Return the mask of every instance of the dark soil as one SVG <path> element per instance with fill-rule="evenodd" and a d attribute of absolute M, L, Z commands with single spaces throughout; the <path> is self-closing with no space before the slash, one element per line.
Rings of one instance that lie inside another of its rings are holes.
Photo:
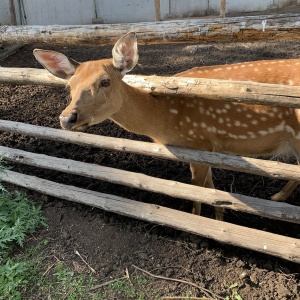
<path fill-rule="evenodd" d="M 72 268 L 76 265 L 86 272 L 90 271 L 75 253 L 76 249 L 96 271 L 100 283 L 122 276 L 127 267 L 130 274 L 135 271 L 132 264 L 161 276 L 187 280 L 223 296 L 229 295 L 227 287 L 234 283 L 238 284 L 240 295 L 245 299 L 300 299 L 299 265 L 277 258 L 230 246 L 179 231 L 120 216 L 97 209 L 63 201 L 28 191 L 31 196 L 41 205 L 49 226 L 45 229 L 41 229 L 27 245 L 31 245 L 45 239 L 50 241 L 47 248 L 49 260 L 55 262 L 57 257 Z M 264 59 L 299 58 L 300 42 L 256 42 L 254 43 L 220 43 L 196 45 L 173 45 L 139 46 L 140 63 L 132 73 L 150 75 L 170 75 L 196 66 L 222 64 Z M 1 145 L 38 153 L 104 165 L 182 182 L 190 182 L 189 166 L 184 163 L 177 163 L 152 158 L 37 139 L 31 137 L 1 132 Z M 68 102 L 67 91 L 63 88 L 32 86 L 0 85 L 0 119 L 16 121 L 55 128 L 59 128 L 58 116 Z M 133 189 L 61 173 L 15 164 L 13 170 L 63 183 L 138 200 L 154 203 L 190 212 L 193 205 L 189 202 Z M 284 182 L 245 174 L 214 169 L 214 179 L 216 187 L 221 190 L 235 192 L 267 199 L 284 185 Z M 111 57 L 111 47 L 51 47 L 44 45 L 26 46 L 0 63 L 4 67 L 22 67 L 41 68 L 32 55 L 33 48 L 57 49 L 78 61 L 83 61 Z M 225 217 L 226 221 L 300 239 L 300 226 L 229 211 Z M 164 280 L 150 279 L 148 299 L 152 299 L 153 291 L 161 295 L 178 295 L 185 296 L 189 286 Z M 149 139 L 129 133 L 108 120 L 101 124 L 87 129 L 89 133 L 142 140 Z M 300 188 L 289 198 L 288 203 L 300 206 Z M 204 216 L 213 217 L 213 208 L 204 207 Z M 195 288 L 194 296 L 199 297 L 205 295 Z"/>

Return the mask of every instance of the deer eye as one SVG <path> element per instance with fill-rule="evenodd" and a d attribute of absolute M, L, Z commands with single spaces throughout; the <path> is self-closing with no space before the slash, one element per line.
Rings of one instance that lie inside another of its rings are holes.
<path fill-rule="evenodd" d="M 110 79 L 103 79 L 102 81 L 101 79 L 100 86 L 103 87 L 108 87 L 110 84 Z"/>

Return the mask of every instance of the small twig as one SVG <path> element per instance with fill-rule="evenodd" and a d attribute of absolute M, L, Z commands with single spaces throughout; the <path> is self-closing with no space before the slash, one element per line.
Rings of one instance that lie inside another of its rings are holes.
<path fill-rule="evenodd" d="M 57 263 L 53 263 L 52 265 L 48 267 L 46 271 L 41 275 L 44 276 L 56 265 L 56 264 Z"/>
<path fill-rule="evenodd" d="M 83 258 L 77 250 L 76 249 L 75 254 L 77 254 L 81 259 L 88 267 L 93 273 L 96 273 L 95 269 L 92 268 Z"/>
<path fill-rule="evenodd" d="M 211 298 L 211 294 L 215 298 L 224 300 L 225 299 L 215 294 L 209 290 L 199 286 L 191 282 L 184 280 L 172 278 L 161 276 L 155 275 L 134 265 L 132 265 L 133 267 L 142 272 L 154 278 L 171 281 L 177 282 L 190 285 L 198 289 L 204 293 L 209 299 L 213 299 Z"/>
<path fill-rule="evenodd" d="M 90 291 L 106 286 L 120 280 L 127 279 L 127 276 L 122 276 L 122 277 L 111 280 L 95 286 L 91 288 L 90 287 Z"/>
<path fill-rule="evenodd" d="M 162 299 L 167 300 L 173 300 L 177 299 L 180 300 L 186 300 L 184 299 L 191 300 L 211 300 L 212 298 L 195 297 L 191 297 L 187 296 L 189 297 L 181 296 L 183 297 L 177 296 L 165 296 L 167 297 L 162 297 Z"/>
<path fill-rule="evenodd" d="M 130 278 L 130 277 L 127 267 L 125 270 L 125 276 L 128 280 L 131 286 L 133 286 L 133 284 Z"/>

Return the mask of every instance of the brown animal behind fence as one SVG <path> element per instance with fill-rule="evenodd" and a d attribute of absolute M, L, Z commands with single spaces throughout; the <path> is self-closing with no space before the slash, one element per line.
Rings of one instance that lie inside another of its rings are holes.
<path fill-rule="evenodd" d="M 223 101 L 200 98 L 153 96 L 143 90 L 132 87 L 122 81 L 122 77 L 128 72 L 134 68 L 138 61 L 138 55 L 137 42 L 135 33 L 128 33 L 119 39 L 112 50 L 113 58 L 79 63 L 58 52 L 35 49 L 34 54 L 38 61 L 55 76 L 69 80 L 67 85 L 70 89 L 71 99 L 70 103 L 60 116 L 61 127 L 70 130 L 83 130 L 88 126 L 97 124 L 109 118 L 129 131 L 149 136 L 155 141 L 162 144 L 200 150 L 213 151 L 250 156 L 257 156 L 285 154 L 293 154 L 300 161 L 300 109 L 254 105 L 238 103 L 227 103 Z M 223 79 L 289 85 L 300 85 L 300 77 L 299 73 L 300 59 L 261 61 L 227 65 L 194 68 L 175 75 L 182 77 Z M 191 164 L 192 178 L 192 184 L 214 188 L 210 167 L 202 164 Z M 282 191 L 274 195 L 271 199 L 284 202 L 298 185 L 297 181 L 289 181 Z M 194 212 L 200 215 L 200 205 L 194 204 Z M 223 219 L 222 210 L 218 209 L 216 218 Z"/>

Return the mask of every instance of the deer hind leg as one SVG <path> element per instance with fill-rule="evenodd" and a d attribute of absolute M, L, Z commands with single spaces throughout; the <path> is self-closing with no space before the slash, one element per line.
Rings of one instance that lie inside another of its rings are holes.
<path fill-rule="evenodd" d="M 275 194 L 271 197 L 271 200 L 275 201 L 282 202 L 286 201 L 287 199 L 298 186 L 299 185 L 299 181 L 296 181 L 290 180 L 283 188 L 282 190 Z M 297 159 L 299 168 L 300 166 L 300 142 L 298 146 L 297 144 L 295 147 L 295 155 Z"/>
<path fill-rule="evenodd" d="M 195 185 L 214 189 L 215 188 L 213 183 L 211 167 L 205 165 L 199 164 L 192 164 L 190 165 L 192 176 L 192 184 Z M 215 208 L 215 213 L 217 221 L 218 220 L 223 220 L 223 214 L 224 210 L 221 208 Z M 197 202 L 194 202 L 193 209 L 193 213 L 199 215 L 200 215 L 201 211 L 201 203 Z"/>

